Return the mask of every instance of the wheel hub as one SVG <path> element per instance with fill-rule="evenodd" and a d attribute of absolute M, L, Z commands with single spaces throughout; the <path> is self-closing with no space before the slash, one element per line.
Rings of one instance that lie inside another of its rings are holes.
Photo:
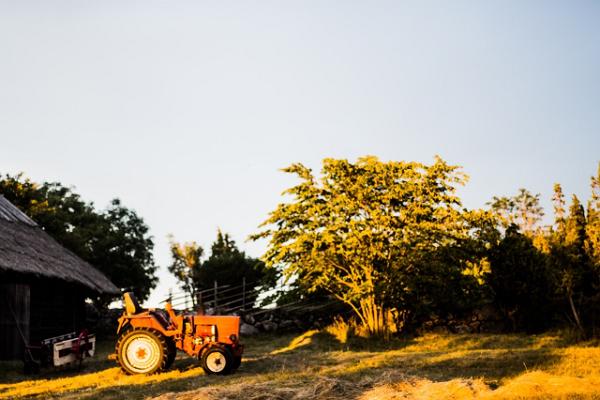
<path fill-rule="evenodd" d="M 211 352 L 206 358 L 206 364 L 209 369 L 213 372 L 217 373 L 223 371 L 226 365 L 226 361 L 225 357 L 222 353 L 218 352 Z"/>
<path fill-rule="evenodd" d="M 138 348 L 136 355 L 138 359 L 144 359 L 146 356 L 146 350 L 144 348 L 140 347 L 141 348 Z"/>

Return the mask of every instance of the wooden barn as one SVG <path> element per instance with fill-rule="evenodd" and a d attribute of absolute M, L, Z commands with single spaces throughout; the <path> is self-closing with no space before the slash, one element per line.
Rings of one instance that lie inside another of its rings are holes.
<path fill-rule="evenodd" d="M 21 359 L 24 351 L 24 341 L 32 342 L 78 330 L 84 327 L 85 319 L 85 299 L 97 294 L 120 294 L 119 289 L 102 273 L 54 240 L 33 221 L 0 194 L 0 360 Z"/>

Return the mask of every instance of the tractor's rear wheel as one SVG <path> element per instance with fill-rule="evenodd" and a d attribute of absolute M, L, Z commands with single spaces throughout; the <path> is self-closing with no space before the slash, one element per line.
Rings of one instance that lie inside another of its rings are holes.
<path fill-rule="evenodd" d="M 201 360 L 201 365 L 205 372 L 208 374 L 225 375 L 231 373 L 233 366 L 233 358 L 230 352 L 225 348 L 215 346 L 208 349 L 203 353 Z"/>
<path fill-rule="evenodd" d="M 166 368 L 169 355 L 167 340 L 162 334 L 152 329 L 134 329 L 123 333 L 119 338 L 117 345 L 117 359 L 123 371 L 129 374 L 152 374 L 163 370 Z"/>
<path fill-rule="evenodd" d="M 176 357 L 177 353 L 177 349 L 174 340 L 170 338 L 168 339 L 167 340 L 167 347 L 168 353 L 167 362 L 165 368 L 165 369 L 169 369 L 172 365 Z"/>

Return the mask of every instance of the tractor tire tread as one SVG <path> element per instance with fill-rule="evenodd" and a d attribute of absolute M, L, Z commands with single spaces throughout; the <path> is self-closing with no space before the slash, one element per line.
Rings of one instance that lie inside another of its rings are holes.
<path fill-rule="evenodd" d="M 165 366 L 165 369 L 170 369 L 176 357 L 177 353 L 177 348 L 173 339 L 171 338 L 167 338 L 167 347 L 168 353 L 167 362 Z"/>

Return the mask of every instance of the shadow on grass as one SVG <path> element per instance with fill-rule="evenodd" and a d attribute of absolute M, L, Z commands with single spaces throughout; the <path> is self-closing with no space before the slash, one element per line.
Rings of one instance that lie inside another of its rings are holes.
<path fill-rule="evenodd" d="M 107 360 L 105 356 L 101 358 L 97 356 L 92 360 L 86 360 L 80 365 L 75 364 L 57 368 L 49 367 L 42 368 L 40 372 L 35 374 L 25 374 L 23 371 L 23 362 L 19 361 L 4 362 L 0 363 L 0 384 L 6 384 L 17 383 L 25 380 L 34 382 L 39 381 L 52 379 L 67 378 L 77 376 L 83 374 L 101 371 L 115 366 L 114 361 Z"/>
<path fill-rule="evenodd" d="M 448 342 L 446 346 L 449 349 L 478 350 L 507 349 L 536 348 L 561 348 L 573 344 L 569 339 L 558 333 L 554 334 L 535 335 L 519 334 L 487 334 L 465 335 L 458 335 L 448 338 Z"/>

